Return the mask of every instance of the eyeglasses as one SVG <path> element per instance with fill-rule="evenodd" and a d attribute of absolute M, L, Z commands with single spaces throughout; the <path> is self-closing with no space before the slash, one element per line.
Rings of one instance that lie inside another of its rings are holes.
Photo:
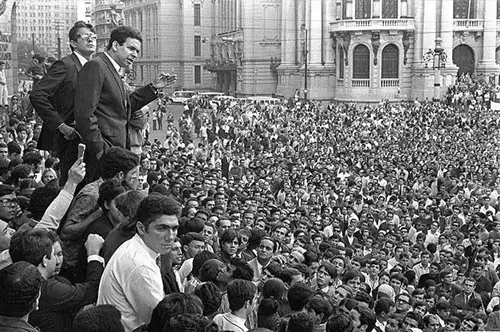
<path fill-rule="evenodd" d="M 17 205 L 18 205 L 18 199 L 16 198 L 12 199 L 4 199 L 0 200 L 1 203 L 3 207 L 11 207 Z"/>
<path fill-rule="evenodd" d="M 91 41 L 95 41 L 97 40 L 97 36 L 96 34 L 88 33 L 90 34 L 79 35 L 76 37 L 81 37 L 83 40 L 88 41 L 86 42 L 93 40 Z"/>

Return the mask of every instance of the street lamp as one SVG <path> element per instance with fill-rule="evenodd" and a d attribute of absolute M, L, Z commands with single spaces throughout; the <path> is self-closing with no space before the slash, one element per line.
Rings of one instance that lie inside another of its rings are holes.
<path fill-rule="evenodd" d="M 303 49 L 304 63 L 304 103 L 307 103 L 308 97 L 308 30 L 305 25 L 306 24 L 302 24 L 301 28 L 302 30 L 305 34 L 305 40 Z"/>
<path fill-rule="evenodd" d="M 435 41 L 435 46 L 434 50 L 430 49 L 423 55 L 423 62 L 425 63 L 425 67 L 428 68 L 428 64 L 432 61 L 432 65 L 434 70 L 434 93 L 433 100 L 437 102 L 440 98 L 441 80 L 441 69 L 445 68 L 447 57 L 446 53 L 441 45 L 442 40 L 439 36 Z"/>

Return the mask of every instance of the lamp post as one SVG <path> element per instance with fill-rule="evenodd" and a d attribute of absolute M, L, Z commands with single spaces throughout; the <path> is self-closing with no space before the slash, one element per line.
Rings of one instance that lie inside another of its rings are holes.
<path fill-rule="evenodd" d="M 440 98 L 441 88 L 441 69 L 446 67 L 445 66 L 447 58 L 447 55 L 442 46 L 441 47 L 442 40 L 439 36 L 435 41 L 435 46 L 434 50 L 430 49 L 423 55 L 423 60 L 427 69 L 429 63 L 432 61 L 433 65 L 434 73 L 434 91 L 433 100 L 437 102 Z"/>
<path fill-rule="evenodd" d="M 302 28 L 304 33 L 305 33 L 305 40 L 303 49 L 304 63 L 304 103 L 307 103 L 308 97 L 308 30 L 305 26 L 305 24 L 304 24 L 300 27 Z"/>

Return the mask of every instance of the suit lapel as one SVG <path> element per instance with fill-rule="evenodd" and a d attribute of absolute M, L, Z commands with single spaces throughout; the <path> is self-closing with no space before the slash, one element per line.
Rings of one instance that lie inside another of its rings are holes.
<path fill-rule="evenodd" d="M 82 65 L 78 57 L 73 53 L 71 53 L 71 58 L 75 64 L 77 72 L 77 73 L 81 70 L 82 66 Z"/>
<path fill-rule="evenodd" d="M 127 95 L 125 89 L 124 83 L 113 65 L 109 59 L 106 54 L 101 54 L 100 56 L 108 67 L 108 69 L 114 78 L 119 88 L 120 92 L 122 96 L 122 100 L 125 108 L 128 111 L 126 106 L 127 102 Z"/>

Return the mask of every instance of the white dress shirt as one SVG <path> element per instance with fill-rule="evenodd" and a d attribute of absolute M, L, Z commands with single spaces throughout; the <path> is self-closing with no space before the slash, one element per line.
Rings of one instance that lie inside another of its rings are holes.
<path fill-rule="evenodd" d="M 162 279 L 160 269 L 156 263 L 159 254 L 154 251 L 147 246 L 139 235 L 136 234 L 133 238 L 123 243 L 112 256 L 105 269 L 100 283 L 97 304 L 110 304 L 115 306 L 122 314 L 121 319 L 126 331 L 129 332 L 142 325 L 150 322 L 152 311 L 156 306 L 164 297 L 164 293 Z"/>

